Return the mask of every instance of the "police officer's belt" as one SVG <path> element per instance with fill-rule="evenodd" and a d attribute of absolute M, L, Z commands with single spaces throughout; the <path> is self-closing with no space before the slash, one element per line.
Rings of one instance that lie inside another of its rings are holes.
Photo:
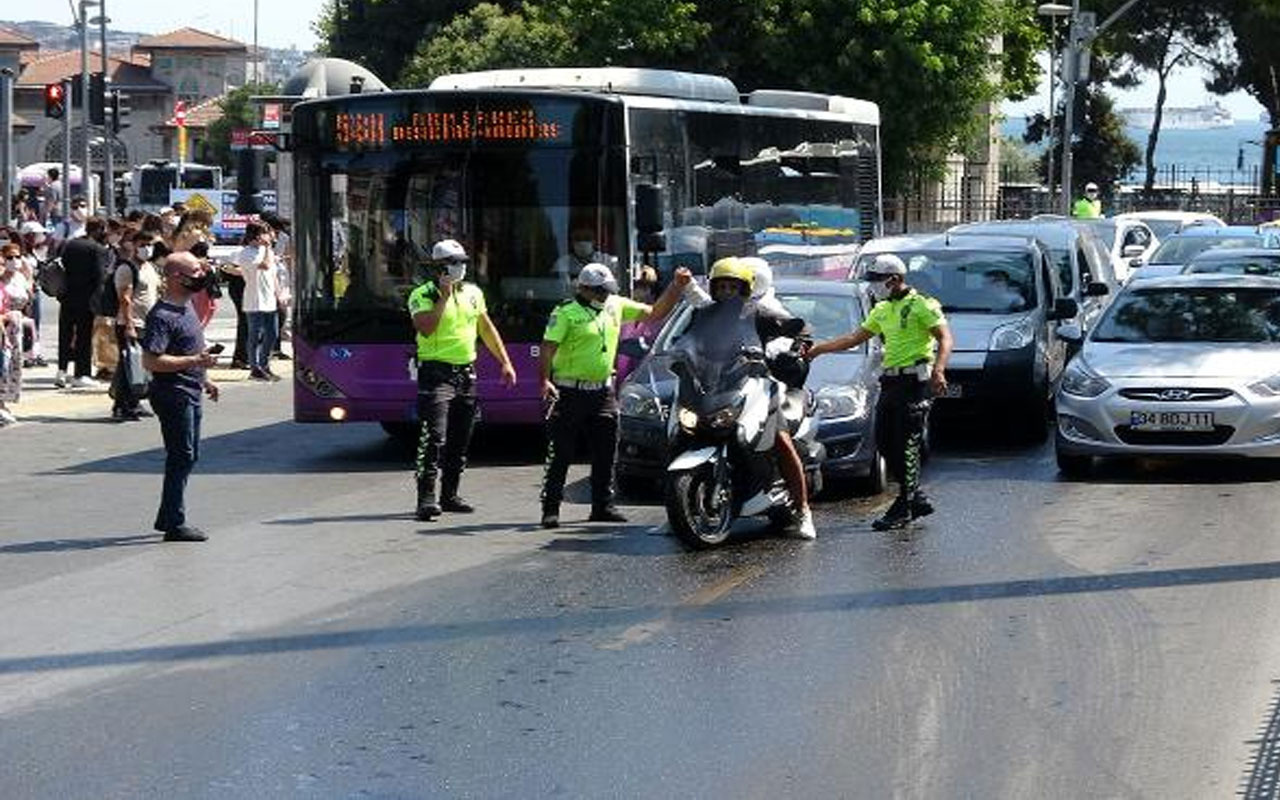
<path fill-rule="evenodd" d="M 469 371 L 473 368 L 473 364 L 453 364 L 446 362 L 431 360 L 418 361 L 419 366 L 444 372 L 463 373 Z"/>
<path fill-rule="evenodd" d="M 563 380 L 554 380 L 554 384 L 561 388 L 581 390 L 600 390 L 608 387 L 608 381 Z"/>
<path fill-rule="evenodd" d="M 914 365 L 899 367 L 887 367 L 882 370 L 882 375 L 887 377 L 906 376 L 914 376 L 923 379 L 928 378 L 931 369 L 928 361 L 921 361 Z"/>

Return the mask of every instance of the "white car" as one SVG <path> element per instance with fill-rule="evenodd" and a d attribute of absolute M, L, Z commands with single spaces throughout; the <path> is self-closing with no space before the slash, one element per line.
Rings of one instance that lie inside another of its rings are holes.
<path fill-rule="evenodd" d="M 1109 256 L 1117 280 L 1123 283 L 1129 279 L 1132 268 L 1145 262 L 1159 245 L 1160 240 L 1146 223 L 1136 218 L 1121 216 L 1113 218 L 1081 219 L 1076 222 L 1092 228 Z"/>
<path fill-rule="evenodd" d="M 1280 457 L 1280 279 L 1229 275 L 1181 275 L 1135 282 L 1115 299 L 1062 376 L 1056 401 L 1058 428 L 1055 439 L 1058 467 L 1066 475 L 1087 475 L 1095 456 L 1221 456 Z"/>
<path fill-rule="evenodd" d="M 1174 210 L 1150 210 L 1123 213 L 1113 216 L 1114 220 L 1136 220 L 1145 224 L 1152 232 L 1158 240 L 1163 240 L 1190 227 L 1203 225 L 1217 227 L 1225 225 L 1223 220 L 1212 213 Z"/>

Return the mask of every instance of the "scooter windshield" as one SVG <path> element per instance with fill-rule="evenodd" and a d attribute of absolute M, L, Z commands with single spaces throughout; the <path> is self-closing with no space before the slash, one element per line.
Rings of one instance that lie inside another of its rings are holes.
<path fill-rule="evenodd" d="M 767 372 L 762 346 L 753 315 L 744 315 L 742 303 L 720 302 L 697 310 L 684 334 L 676 342 L 672 351 L 674 369 L 680 377 L 680 390 L 683 397 L 700 396 L 708 397 L 734 391 L 749 377 Z"/>

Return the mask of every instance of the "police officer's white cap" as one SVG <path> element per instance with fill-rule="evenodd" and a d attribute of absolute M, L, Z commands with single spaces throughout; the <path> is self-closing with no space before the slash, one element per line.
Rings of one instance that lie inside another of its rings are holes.
<path fill-rule="evenodd" d="M 577 285 L 584 288 L 603 288 L 611 293 L 618 292 L 618 285 L 610 269 L 605 265 L 597 263 L 589 263 L 582 268 L 577 277 Z"/>
<path fill-rule="evenodd" d="M 438 242 L 433 246 L 431 257 L 433 261 L 466 261 L 468 257 L 464 247 L 457 241 L 453 239 L 446 239 Z"/>
<path fill-rule="evenodd" d="M 876 257 L 870 266 L 865 270 L 868 274 L 905 276 L 907 272 L 906 266 L 902 259 L 896 255 L 892 254 L 881 254 Z"/>
<path fill-rule="evenodd" d="M 1087 182 L 1084 188 L 1086 192 L 1091 191 L 1098 191 L 1099 187 L 1097 183 L 1091 182 Z"/>

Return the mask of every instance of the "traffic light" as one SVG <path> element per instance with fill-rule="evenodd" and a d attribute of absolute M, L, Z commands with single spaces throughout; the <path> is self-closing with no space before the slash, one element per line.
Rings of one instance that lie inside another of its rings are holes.
<path fill-rule="evenodd" d="M 93 73 L 91 76 L 88 103 L 90 125 L 105 125 L 105 105 L 106 83 L 104 75 L 100 73 Z"/>
<path fill-rule="evenodd" d="M 66 99 L 63 85 L 59 83 L 45 84 L 44 90 L 45 108 L 45 117 L 60 119 L 65 116 L 66 106 Z"/>
<path fill-rule="evenodd" d="M 107 112 L 110 117 L 110 125 L 112 133 L 118 133 L 122 128 L 129 127 L 128 123 L 123 121 L 124 117 L 128 116 L 131 110 L 128 104 L 129 96 L 117 90 L 112 90 L 110 94 L 110 100 Z"/>

